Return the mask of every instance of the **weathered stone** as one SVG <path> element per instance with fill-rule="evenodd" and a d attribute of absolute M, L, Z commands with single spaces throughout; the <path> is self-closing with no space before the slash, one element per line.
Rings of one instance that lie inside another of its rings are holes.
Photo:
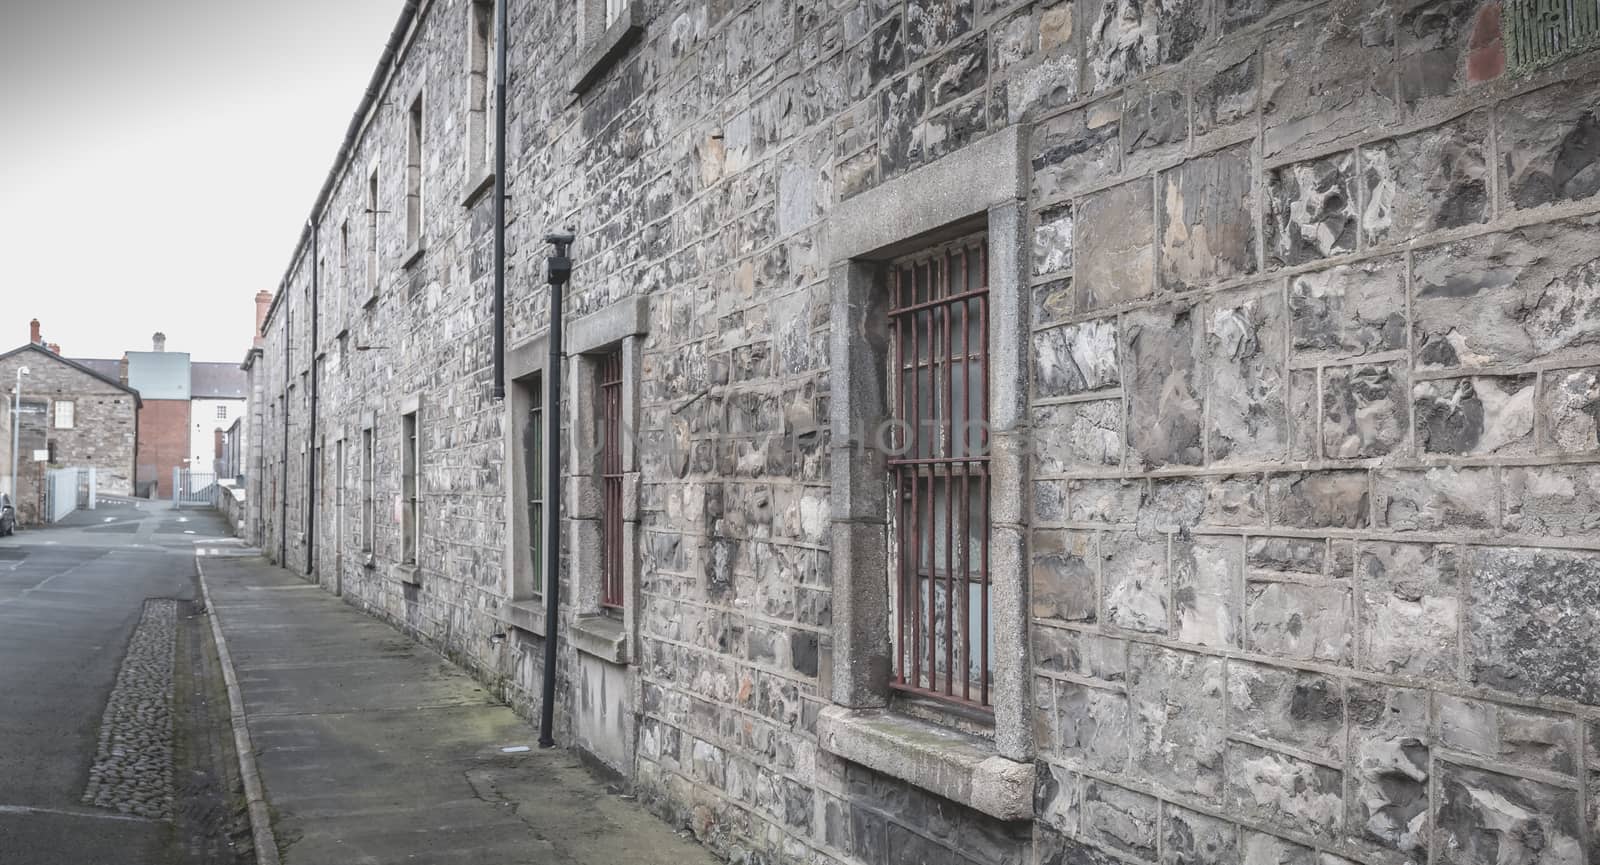
<path fill-rule="evenodd" d="M 1122 693 L 1072 682 L 1056 682 L 1056 704 L 1059 747 L 1062 755 L 1096 770 L 1118 772 L 1126 767 L 1130 751 L 1127 731 L 1129 704 L 1127 696 Z"/>
<path fill-rule="evenodd" d="M 1391 73 L 1394 38 L 1390 4 L 1381 0 L 1339 0 L 1284 18 L 1266 29 L 1263 79 L 1264 155 L 1269 157 L 1284 151 L 1323 146 L 1368 133 L 1374 124 L 1389 122 L 1395 114 Z"/>
<path fill-rule="evenodd" d="M 1036 332 L 1034 336 L 1034 379 L 1036 396 L 1045 398 L 1071 395 L 1120 385 L 1117 330 L 1116 319 L 1103 319 Z"/>
<path fill-rule="evenodd" d="M 1205 31 L 1207 6 L 1198 0 L 1096 0 L 1085 5 L 1089 13 L 1082 16 L 1088 27 L 1084 40 L 1087 76 L 1086 82 L 1095 93 L 1121 84 L 1157 66 L 1181 60 L 1191 52 Z"/>
<path fill-rule="evenodd" d="M 1438 698 L 1438 742 L 1440 746 L 1492 761 L 1571 776 L 1576 771 L 1578 751 L 1578 722 L 1571 716 L 1441 694 Z"/>
<path fill-rule="evenodd" d="M 1373 683 L 1353 683 L 1349 693 L 1351 795 L 1348 800 L 1349 836 L 1363 845 L 1405 857 L 1426 856 L 1429 835 L 1429 762 L 1428 697 L 1425 691 L 1395 688 Z"/>
<path fill-rule="evenodd" d="M 1507 102 L 1499 112 L 1499 141 L 1502 194 L 1506 204 L 1520 209 L 1590 197 L 1600 190 L 1600 78 L 1592 74 L 1587 77 L 1538 90 Z"/>
<path fill-rule="evenodd" d="M 1327 558 L 1327 541 L 1320 539 L 1265 537 L 1251 537 L 1247 551 L 1247 562 L 1250 568 L 1280 572 L 1292 572 L 1320 575 L 1324 572 Z"/>
<path fill-rule="evenodd" d="M 1154 203 L 1149 182 L 1142 180 L 1123 184 L 1081 198 L 1077 218 L 1077 271 L 1078 309 L 1084 312 L 1143 299 L 1153 292 Z"/>
<path fill-rule="evenodd" d="M 1157 849 L 1159 802 L 1154 797 L 1089 778 L 1084 785 L 1082 832 L 1088 838 L 1120 852 L 1145 860 L 1155 860 Z"/>
<path fill-rule="evenodd" d="M 1045 827 L 1039 831 L 1036 843 L 1038 865 L 1119 865 L 1124 861 L 1111 854 Z"/>
<path fill-rule="evenodd" d="M 1370 543 L 1361 546 L 1357 565 L 1359 578 L 1358 615 L 1361 625 L 1358 653 L 1363 667 L 1380 673 L 1422 675 L 1434 681 L 1455 679 L 1458 662 L 1459 632 L 1459 564 L 1455 547 L 1393 543 Z"/>
<path fill-rule="evenodd" d="M 1126 629 L 1154 633 L 1168 633 L 1169 576 L 1167 570 L 1167 543 L 1165 539 L 1145 540 L 1136 533 L 1104 534 L 1101 546 L 1101 572 L 1106 620 L 1110 624 Z"/>
<path fill-rule="evenodd" d="M 1499 36 L 1499 9 L 1478 0 L 1410 0 L 1398 14 L 1400 91 L 1402 100 L 1411 107 L 1431 98 L 1456 94 L 1470 82 L 1486 81 L 1499 73 L 1487 74 L 1476 64 L 1468 62 L 1474 48 L 1486 38 L 1486 32 L 1492 28 L 1496 44 Z M 1502 51 L 1498 59 L 1503 70 L 1504 60 Z"/>
<path fill-rule="evenodd" d="M 1032 500 L 1034 525 L 1055 525 L 1065 522 L 1067 518 L 1068 481 L 1059 479 L 1035 481 L 1032 485 Z"/>
<path fill-rule="evenodd" d="M 1133 767 L 1153 780 L 1172 789 L 1211 801 L 1219 800 L 1223 787 L 1224 713 L 1223 662 L 1217 658 L 1173 651 L 1147 644 L 1130 644 L 1128 688 Z"/>
<path fill-rule="evenodd" d="M 1590 219 L 1537 225 L 1419 251 L 1415 254 L 1413 324 L 1416 358 L 1424 369 L 1522 363 L 1590 356 L 1600 344 L 1600 332 L 1589 323 L 1600 310 L 1600 220 Z"/>
<path fill-rule="evenodd" d="M 1503 471 L 1505 502 L 1503 526 L 1507 532 L 1526 535 L 1558 537 L 1590 537 L 1600 524 L 1600 465 L 1586 465 L 1506 467 Z"/>
<path fill-rule="evenodd" d="M 1254 201 L 1254 175 L 1250 145 L 1241 145 L 1188 161 L 1161 174 L 1157 184 L 1160 203 L 1161 287 L 1167 291 L 1184 291 L 1256 272 Z"/>
<path fill-rule="evenodd" d="M 1490 209 L 1488 146 L 1489 125 L 1487 112 L 1479 112 L 1435 128 L 1361 148 L 1365 202 L 1361 222 L 1368 245 L 1404 242 L 1429 232 L 1487 221 Z"/>
<path fill-rule="evenodd" d="M 1286 391 L 1283 302 L 1277 291 L 1215 298 L 1208 308 L 1206 340 L 1210 406 L 1208 440 L 1212 464 L 1282 460 L 1287 451 Z"/>
<path fill-rule="evenodd" d="M 1377 473 L 1374 480 L 1377 526 L 1390 531 L 1436 531 L 1489 530 L 1495 527 L 1498 503 L 1498 491 L 1492 469 L 1441 467 L 1423 470 L 1384 470 Z"/>
<path fill-rule="evenodd" d="M 970 30 L 972 23 L 972 4 L 953 0 L 909 0 L 906 7 L 906 41 L 908 58 L 913 60 L 933 53 Z"/>
<path fill-rule="evenodd" d="M 1237 827 L 1232 823 L 1168 804 L 1165 809 L 1165 826 L 1163 830 L 1163 848 L 1162 865 L 1236 865 L 1239 855 Z"/>
<path fill-rule="evenodd" d="M 1203 427 L 1202 380 L 1199 342 L 1193 307 L 1164 307 L 1136 310 L 1124 318 L 1124 352 L 1133 375 L 1128 387 L 1130 396 L 1128 440 L 1131 449 L 1130 462 L 1150 468 L 1172 465 L 1199 465 L 1203 460 L 1202 431 Z"/>
<path fill-rule="evenodd" d="M 1049 627 L 1034 628 L 1035 662 L 1040 669 L 1114 683 L 1124 681 L 1127 671 L 1127 645 L 1125 641 L 1081 631 Z"/>
<path fill-rule="evenodd" d="M 1600 450 L 1600 368 L 1590 368 L 1545 372 L 1539 399 L 1538 410 L 1543 422 L 1539 435 L 1539 446 L 1541 450 L 1563 453 L 1584 453 Z"/>
<path fill-rule="evenodd" d="M 1121 401 L 1114 399 L 1035 407 L 1032 412 L 1036 451 L 1034 463 L 1036 474 L 1055 475 L 1086 469 L 1103 469 L 1120 465 L 1122 461 L 1123 422 Z"/>
<path fill-rule="evenodd" d="M 1289 437 L 1289 459 L 1293 461 L 1308 462 L 1316 458 L 1321 446 L 1320 437 L 1320 415 L 1319 374 L 1317 369 L 1290 370 L 1288 378 L 1289 388 L 1286 405 Z"/>
<path fill-rule="evenodd" d="M 1470 673 L 1476 683 L 1520 694 L 1557 696 L 1600 706 L 1600 668 L 1593 659 L 1600 656 L 1600 623 L 1593 614 L 1594 587 L 1600 579 L 1600 555 L 1580 551 L 1476 547 L 1470 555 L 1470 584 L 1474 589 L 1466 613 Z"/>
<path fill-rule="evenodd" d="M 1144 497 L 1144 483 L 1119 479 L 1073 480 L 1069 494 L 1068 517 L 1071 522 L 1101 522 L 1121 524 L 1131 524 L 1137 519 L 1141 501 Z"/>
<path fill-rule="evenodd" d="M 1173 636 L 1180 641 L 1215 647 L 1236 646 L 1238 603 L 1235 599 L 1241 573 L 1242 540 L 1235 538 L 1203 536 L 1185 539 L 1174 539 L 1171 558 L 1175 629 Z"/>
<path fill-rule="evenodd" d="M 1267 211 L 1264 227 L 1264 240 L 1269 267 L 1292 266 L 1351 252 L 1356 249 L 1358 228 L 1354 153 L 1345 152 L 1321 159 L 1281 166 L 1268 172 L 1265 199 Z"/>
<path fill-rule="evenodd" d="M 1353 645 L 1350 591 L 1348 587 L 1312 585 L 1294 582 L 1266 582 L 1250 581 L 1245 588 L 1245 645 L 1249 650 L 1295 660 L 1310 660 L 1341 664 L 1348 663 Z"/>
<path fill-rule="evenodd" d="M 1200 524 L 1205 511 L 1207 495 L 1205 482 L 1201 478 L 1153 479 L 1146 493 L 1140 501 L 1137 516 L 1138 532 L 1142 538 L 1153 539 L 1157 536 L 1177 532 L 1187 533 Z"/>
<path fill-rule="evenodd" d="M 1073 218 L 1070 205 L 1063 205 L 1039 212 L 1033 238 L 1033 271 L 1036 276 L 1071 269 L 1072 263 Z"/>
<path fill-rule="evenodd" d="M 1340 761 L 1344 753 L 1345 723 L 1345 688 L 1338 680 L 1318 674 L 1235 661 L 1229 665 L 1230 731 L 1290 746 L 1329 761 Z"/>
<path fill-rule="evenodd" d="M 1321 471 L 1270 475 L 1268 496 L 1275 524 L 1303 528 L 1366 528 L 1370 518 L 1368 478 L 1365 471 Z"/>
<path fill-rule="evenodd" d="M 1081 532 L 1038 530 L 1033 533 L 1031 594 L 1032 612 L 1035 617 L 1081 622 L 1094 622 L 1097 617 L 1095 538 L 1093 534 Z"/>
<path fill-rule="evenodd" d="M 1576 865 L 1584 861 L 1580 839 L 1580 818 L 1577 792 L 1441 760 L 1437 761 L 1439 800 L 1436 818 L 1439 861 L 1445 865 Z"/>
<path fill-rule="evenodd" d="M 1384 456 L 1404 449 L 1409 421 L 1403 366 L 1398 364 L 1326 368 L 1323 381 L 1323 456 L 1332 459 L 1343 459 Z"/>
<path fill-rule="evenodd" d="M 1295 276 L 1290 280 L 1289 305 L 1293 348 L 1299 356 L 1335 358 L 1349 357 L 1406 348 L 1405 320 L 1406 300 L 1404 260 L 1397 257 L 1368 261 Z"/>
<path fill-rule="evenodd" d="M 1524 455 L 1533 451 L 1535 375 L 1449 379 L 1419 382 L 1412 389 L 1413 406 L 1418 442 L 1423 452 L 1465 455 Z"/>
<path fill-rule="evenodd" d="M 1035 809 L 1040 821 L 1057 830 L 1073 834 L 1077 834 L 1081 810 L 1081 784 L 1078 775 L 1057 765 L 1044 764 L 1045 771 L 1039 773 L 1035 793 Z"/>
<path fill-rule="evenodd" d="M 1230 742 L 1227 748 L 1229 805 L 1247 816 L 1308 835 L 1323 838 L 1337 838 L 1343 827 L 1342 772 L 1278 752 L 1270 751 L 1243 742 Z"/>
<path fill-rule="evenodd" d="M 1038 123 L 1032 131 L 1030 149 L 1033 169 L 1032 188 L 1035 197 L 1048 200 L 1100 182 L 1120 171 L 1121 155 L 1119 144 L 1120 115 L 1114 103 L 1102 102 L 1061 114 Z"/>
<path fill-rule="evenodd" d="M 1265 525 L 1266 489 L 1262 477 L 1255 475 L 1237 475 L 1207 479 L 1206 504 L 1203 522 L 1208 525 L 1226 527 L 1243 527 Z"/>
<path fill-rule="evenodd" d="M 1251 43 L 1225 41 L 1199 60 L 1190 72 L 1195 83 L 1193 99 L 1193 135 L 1197 141 L 1210 134 L 1254 119 L 1258 95 L 1259 56 Z"/>
<path fill-rule="evenodd" d="M 1124 94 L 1121 128 L 1123 152 L 1131 158 L 1135 154 L 1149 155 L 1170 152 L 1182 147 L 1188 141 L 1189 123 L 1186 97 L 1177 76 L 1165 75 L 1131 85 Z"/>
<path fill-rule="evenodd" d="M 1243 857 L 1240 865 L 1325 865 L 1319 862 L 1316 850 L 1278 837 L 1246 829 L 1243 833 Z"/>

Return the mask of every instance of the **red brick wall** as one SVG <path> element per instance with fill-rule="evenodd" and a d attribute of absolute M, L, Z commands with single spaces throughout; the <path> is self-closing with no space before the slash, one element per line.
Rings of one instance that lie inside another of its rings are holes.
<path fill-rule="evenodd" d="M 137 488 L 153 481 L 155 485 L 152 495 L 157 497 L 171 493 L 172 475 L 174 467 L 187 467 L 187 454 L 189 446 L 190 404 L 189 400 L 145 400 L 138 419 Z"/>

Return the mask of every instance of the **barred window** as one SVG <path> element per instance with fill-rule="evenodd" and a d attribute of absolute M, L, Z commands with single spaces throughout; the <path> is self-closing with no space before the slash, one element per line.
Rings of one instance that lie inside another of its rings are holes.
<path fill-rule="evenodd" d="M 940 245 L 890 263 L 892 450 L 888 463 L 894 484 L 890 565 L 893 575 L 895 670 L 891 685 L 898 690 L 988 709 L 993 647 L 989 616 L 988 295 L 986 236 L 979 235 Z"/>
<path fill-rule="evenodd" d="M 624 603 L 624 529 L 622 507 L 623 460 L 622 455 L 622 352 L 618 349 L 598 357 L 596 384 L 596 409 L 598 421 L 602 499 L 601 524 L 604 546 L 602 562 L 601 603 L 603 608 L 620 610 Z"/>

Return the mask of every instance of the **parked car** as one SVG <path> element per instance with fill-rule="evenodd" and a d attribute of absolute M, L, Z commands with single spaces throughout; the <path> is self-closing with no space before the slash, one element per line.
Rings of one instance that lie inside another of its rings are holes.
<path fill-rule="evenodd" d="M 0 494 L 0 536 L 13 536 L 16 526 L 16 514 L 8 494 Z"/>

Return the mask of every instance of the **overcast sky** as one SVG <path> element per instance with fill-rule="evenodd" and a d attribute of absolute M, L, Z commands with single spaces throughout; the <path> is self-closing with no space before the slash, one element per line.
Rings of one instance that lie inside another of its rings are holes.
<path fill-rule="evenodd" d="M 152 332 L 166 332 L 168 350 L 191 352 L 196 360 L 241 361 L 249 345 L 257 290 L 274 290 L 402 4 L 395 0 L 0 0 L 0 251 L 0 352 L 27 342 L 29 318 L 40 318 L 46 341 L 59 343 L 68 357 L 116 357 L 126 350 L 149 350 Z"/>

